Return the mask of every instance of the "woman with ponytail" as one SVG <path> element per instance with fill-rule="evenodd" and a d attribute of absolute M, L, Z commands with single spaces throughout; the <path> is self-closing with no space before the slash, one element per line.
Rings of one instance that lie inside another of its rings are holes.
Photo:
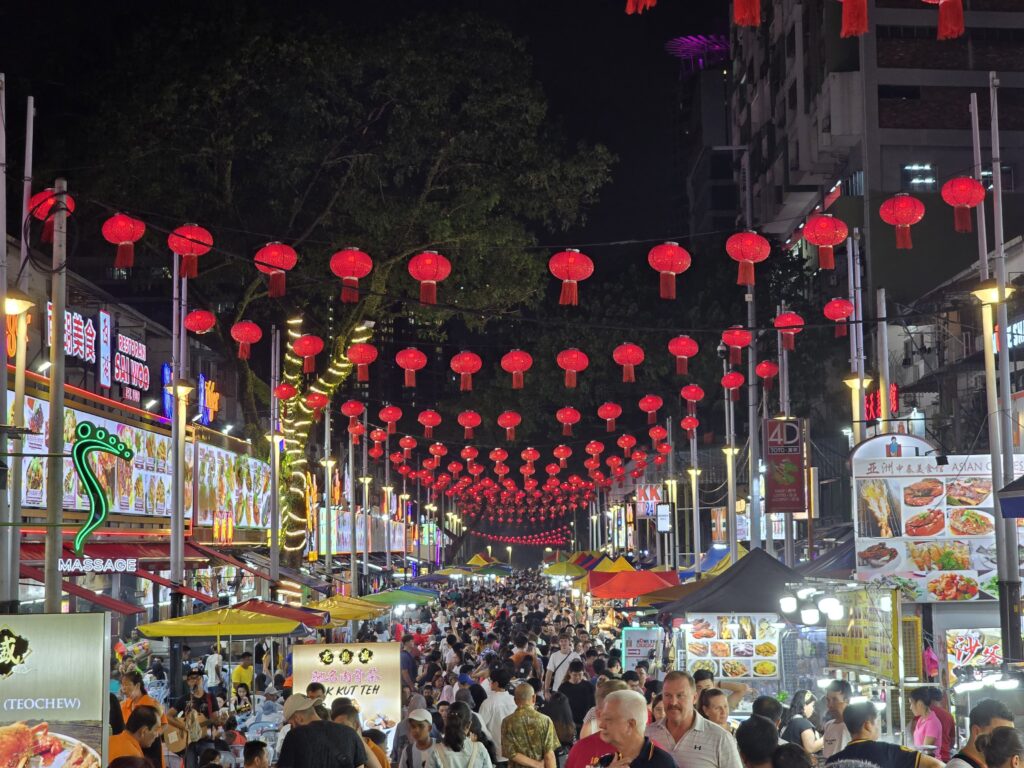
<path fill-rule="evenodd" d="M 469 707 L 463 702 L 455 702 L 450 706 L 445 723 L 442 743 L 437 745 L 437 752 L 442 768 L 492 768 L 492 763 L 486 748 L 471 735 L 472 713 Z"/>

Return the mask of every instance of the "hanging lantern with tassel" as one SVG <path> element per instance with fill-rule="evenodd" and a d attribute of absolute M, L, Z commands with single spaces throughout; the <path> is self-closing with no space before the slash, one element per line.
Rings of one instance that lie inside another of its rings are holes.
<path fill-rule="evenodd" d="M 302 358 L 303 362 L 303 374 L 309 374 L 314 373 L 316 369 L 316 355 L 323 351 L 324 347 L 324 343 L 322 339 L 315 335 L 304 335 L 292 341 L 292 349 L 294 354 Z"/>
<path fill-rule="evenodd" d="M 695 415 L 697 403 L 704 399 L 705 394 L 704 390 L 698 385 L 692 383 L 681 388 L 680 395 L 683 399 L 687 401 L 687 411 L 689 415 Z"/>
<path fill-rule="evenodd" d="M 691 264 L 691 255 L 676 242 L 667 242 L 653 247 L 648 254 L 648 263 L 655 271 L 659 272 L 659 294 L 662 299 L 672 300 L 676 298 L 677 276 L 688 270 Z"/>
<path fill-rule="evenodd" d="M 389 435 L 396 433 L 396 424 L 402 417 L 403 413 L 400 407 L 393 405 L 386 405 L 380 409 L 378 416 L 382 422 L 386 423 L 387 429 Z"/>
<path fill-rule="evenodd" d="M 965 31 L 963 0 L 923 0 L 926 4 L 938 5 L 937 41 L 956 39 L 962 37 Z"/>
<path fill-rule="evenodd" d="M 254 262 L 257 270 L 269 276 L 268 285 L 268 298 L 279 298 L 285 296 L 286 290 L 286 272 L 294 268 L 297 263 L 297 253 L 292 247 L 280 242 L 270 242 L 257 251 L 254 258 Z"/>
<path fill-rule="evenodd" d="M 460 391 L 472 391 L 473 387 L 472 382 L 472 376 L 481 370 L 482 362 L 480 356 L 472 352 L 464 351 L 458 353 L 451 358 L 450 365 L 452 371 L 460 376 Z"/>
<path fill-rule="evenodd" d="M 47 188 L 29 197 L 29 209 L 32 216 L 43 223 L 43 229 L 40 242 L 47 243 L 53 243 L 53 233 L 55 209 L 57 201 L 57 194 L 54 188 Z M 75 210 L 75 199 L 69 194 L 65 193 L 64 196 L 67 213 L 69 217 Z"/>
<path fill-rule="evenodd" d="M 319 392 L 309 392 L 305 398 L 305 404 L 313 413 L 313 421 L 319 422 L 322 413 L 329 403 L 329 399 L 327 395 Z"/>
<path fill-rule="evenodd" d="M 593 261 L 586 255 L 575 249 L 569 249 L 555 254 L 549 259 L 549 269 L 553 276 L 562 281 L 559 304 L 565 306 L 578 306 L 578 283 L 592 276 L 594 269 Z"/>
<path fill-rule="evenodd" d="M 213 312 L 207 310 L 199 309 L 191 311 L 187 314 L 184 320 L 184 325 L 185 329 L 198 335 L 202 335 L 207 333 L 213 329 L 216 323 L 216 318 Z"/>
<path fill-rule="evenodd" d="M 745 382 L 745 376 L 737 371 L 729 371 L 721 378 L 721 384 L 727 395 L 733 401 L 739 401 L 739 391 Z"/>
<path fill-rule="evenodd" d="M 506 430 L 506 439 L 513 442 L 516 438 L 516 427 L 521 424 L 522 418 L 517 412 L 509 410 L 504 412 L 498 416 L 497 421 L 498 426 Z"/>
<path fill-rule="evenodd" d="M 755 282 L 755 274 L 754 265 L 764 261 L 770 255 L 771 247 L 767 239 L 753 231 L 745 231 L 730 236 L 726 242 L 726 250 L 728 255 L 739 264 L 737 281 L 737 285 L 753 286 Z"/>
<path fill-rule="evenodd" d="M 559 352 L 556 357 L 556 365 L 565 371 L 564 382 L 565 388 L 575 388 L 577 385 L 578 374 L 585 370 L 589 364 L 589 359 L 587 355 L 579 349 L 573 348 L 569 348 Z"/>
<path fill-rule="evenodd" d="M 572 436 L 573 432 L 571 428 L 581 420 L 581 414 L 575 407 L 567 406 L 559 409 L 556 413 L 556 419 L 562 426 L 562 436 Z"/>
<path fill-rule="evenodd" d="M 615 363 L 621 366 L 623 370 L 622 379 L 623 383 L 631 383 L 635 382 L 635 367 L 643 362 L 645 357 L 643 349 L 635 344 L 627 342 L 619 345 L 613 351 L 613 359 Z"/>
<path fill-rule="evenodd" d="M 409 347 L 400 351 L 396 354 L 396 362 L 398 366 L 404 370 L 404 386 L 408 388 L 414 388 L 416 385 L 416 372 L 426 366 L 427 358 L 423 352 L 413 347 Z"/>
<path fill-rule="evenodd" d="M 727 347 L 729 351 L 729 361 L 731 365 L 739 365 L 742 361 L 742 350 L 750 345 L 753 337 L 751 332 L 739 326 L 733 326 L 722 332 L 722 341 Z"/>
<path fill-rule="evenodd" d="M 417 421 L 424 427 L 424 437 L 427 439 L 433 439 L 433 430 L 440 425 L 442 421 L 442 417 L 436 410 L 430 409 L 425 409 L 418 414 Z"/>
<path fill-rule="evenodd" d="M 331 255 L 330 268 L 333 274 L 341 279 L 343 285 L 340 297 L 341 303 L 358 303 L 360 297 L 359 288 L 359 280 L 367 276 L 373 268 L 373 262 L 370 256 L 357 248 L 347 247 Z"/>
<path fill-rule="evenodd" d="M 834 247 L 844 242 L 848 236 L 848 227 L 843 221 L 829 214 L 814 214 L 809 216 L 803 229 L 803 237 L 809 243 L 817 247 L 819 269 L 826 270 L 834 270 L 835 266 L 834 253 Z"/>
<path fill-rule="evenodd" d="M 783 312 L 776 317 L 773 322 L 775 328 L 781 333 L 782 339 L 782 348 L 787 351 L 795 351 L 795 336 L 803 330 L 804 322 L 803 318 L 799 314 L 792 312 Z"/>
<path fill-rule="evenodd" d="M 699 348 L 697 342 L 689 336 L 683 335 L 672 338 L 668 343 L 668 350 L 675 359 L 676 363 L 676 375 L 686 375 L 688 372 L 688 360 L 698 354 Z"/>
<path fill-rule="evenodd" d="M 835 332 L 835 337 L 845 337 L 847 334 L 847 319 L 853 315 L 855 308 L 853 302 L 845 298 L 835 298 L 826 303 L 823 309 L 823 313 L 826 318 L 836 323 Z"/>
<path fill-rule="evenodd" d="M 923 219 L 925 212 L 925 205 L 919 200 L 906 193 L 898 193 L 884 202 L 881 206 L 879 211 L 881 219 L 886 223 L 895 227 L 896 237 L 896 248 L 902 250 L 912 249 L 911 227 Z"/>
<path fill-rule="evenodd" d="M 246 360 L 250 359 L 250 355 L 251 345 L 259 342 L 262 337 L 262 330 L 255 322 L 249 321 L 239 321 L 233 325 L 230 332 L 233 340 L 239 344 L 237 354 L 239 359 Z"/>
<path fill-rule="evenodd" d="M 841 37 L 846 38 L 865 35 L 869 30 L 867 0 L 841 0 L 843 7 L 842 12 Z"/>
<path fill-rule="evenodd" d="M 647 420 L 648 424 L 655 424 L 657 419 L 657 412 L 663 405 L 663 399 L 658 395 L 648 394 L 639 399 L 638 406 L 641 411 L 647 414 Z"/>
<path fill-rule="evenodd" d="M 970 233 L 972 229 L 972 222 L 971 209 L 975 208 L 985 200 L 985 189 L 981 182 L 971 177 L 956 177 L 946 182 L 941 189 L 941 195 L 944 201 L 954 209 L 954 230 L 959 233 Z"/>
<path fill-rule="evenodd" d="M 348 418 L 349 425 L 355 424 L 359 418 L 364 413 L 365 407 L 363 403 L 357 400 L 349 400 L 341 405 L 340 412 Z"/>
<path fill-rule="evenodd" d="M 621 406 L 613 402 L 606 402 L 597 408 L 597 414 L 599 418 L 605 421 L 606 425 L 606 431 L 610 433 L 616 431 L 616 419 L 621 416 L 622 412 Z"/>
<path fill-rule="evenodd" d="M 693 440 L 696 436 L 696 431 L 698 428 L 700 423 L 697 417 L 691 415 L 681 418 L 680 425 L 682 429 L 686 430 L 688 439 Z"/>
<path fill-rule="evenodd" d="M 762 379 L 763 384 L 765 391 L 771 391 L 773 383 L 779 372 L 779 367 L 776 362 L 769 360 L 765 360 L 758 363 L 755 368 L 756 375 Z"/>
<path fill-rule="evenodd" d="M 144 236 L 146 228 L 144 222 L 119 212 L 107 219 L 102 226 L 101 231 L 103 238 L 117 247 L 114 265 L 114 269 L 130 269 L 134 267 L 134 245 Z"/>
<path fill-rule="evenodd" d="M 357 382 L 369 382 L 369 365 L 373 363 L 378 357 L 378 350 L 374 345 L 367 343 L 352 343 L 345 354 L 350 363 L 356 366 L 357 378 Z"/>
<path fill-rule="evenodd" d="M 177 228 L 168 235 L 167 243 L 171 251 L 181 257 L 179 275 L 184 278 L 194 278 L 198 276 L 198 258 L 211 250 L 213 246 L 213 238 L 210 232 L 201 226 L 194 224 L 186 224 Z"/>
<path fill-rule="evenodd" d="M 503 370 L 512 375 L 512 389 L 522 389 L 524 384 L 524 373 L 531 368 L 533 363 L 533 357 L 528 353 L 518 349 L 514 349 L 504 355 L 501 359 L 500 364 Z"/>
<path fill-rule="evenodd" d="M 473 439 L 475 428 L 479 427 L 482 422 L 482 419 L 479 413 L 473 410 L 466 410 L 459 413 L 457 417 L 457 423 L 464 428 L 464 439 L 469 440 Z"/>
<path fill-rule="evenodd" d="M 441 282 L 451 275 L 451 263 L 446 257 L 434 251 L 424 251 L 412 257 L 408 265 L 408 271 L 411 277 L 420 283 L 419 299 L 422 304 L 431 305 L 437 305 L 437 283 Z"/>

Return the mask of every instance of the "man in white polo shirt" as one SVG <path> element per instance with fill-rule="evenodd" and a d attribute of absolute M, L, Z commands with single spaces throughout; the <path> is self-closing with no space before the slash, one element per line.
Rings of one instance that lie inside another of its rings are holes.
<path fill-rule="evenodd" d="M 671 671 L 664 679 L 662 691 L 665 718 L 647 725 L 646 736 L 672 755 L 677 768 L 741 768 L 741 763 L 735 740 L 728 732 L 701 716 L 695 709 L 696 688 L 692 677 L 684 671 Z"/>

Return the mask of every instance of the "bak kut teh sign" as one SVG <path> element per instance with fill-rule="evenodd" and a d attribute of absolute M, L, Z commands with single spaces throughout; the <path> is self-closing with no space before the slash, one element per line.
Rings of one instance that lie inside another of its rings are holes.
<path fill-rule="evenodd" d="M 322 644 L 298 645 L 293 648 L 293 690 L 305 690 L 310 683 L 321 683 L 326 689 L 323 705 L 329 708 L 334 699 L 341 697 L 350 698 L 363 714 L 364 727 L 387 729 L 395 727 L 401 719 L 401 685 L 399 647 L 397 643 L 363 643 L 359 644 Z"/>

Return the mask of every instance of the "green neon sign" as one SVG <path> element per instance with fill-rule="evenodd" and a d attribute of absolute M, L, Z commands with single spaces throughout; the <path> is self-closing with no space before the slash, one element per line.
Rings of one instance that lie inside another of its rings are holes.
<path fill-rule="evenodd" d="M 89 422 L 80 422 L 75 430 L 76 441 L 72 447 L 72 461 L 89 499 L 89 516 L 76 535 L 74 545 L 75 551 L 80 554 L 86 540 L 92 532 L 103 524 L 109 513 L 109 502 L 92 467 L 87 460 L 88 455 L 97 451 L 112 454 L 129 462 L 135 453 L 115 435 Z"/>

